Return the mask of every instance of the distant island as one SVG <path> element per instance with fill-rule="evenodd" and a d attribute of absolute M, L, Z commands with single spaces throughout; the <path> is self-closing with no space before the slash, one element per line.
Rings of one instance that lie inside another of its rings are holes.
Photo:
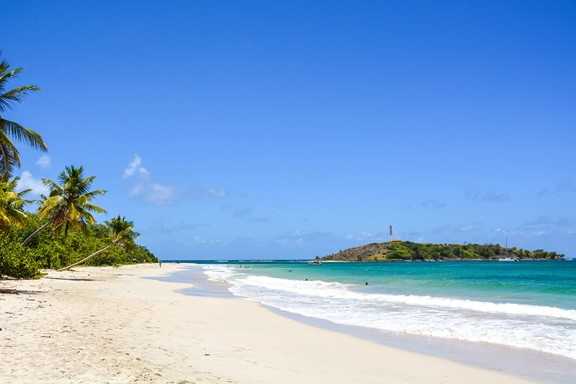
<path fill-rule="evenodd" d="M 518 260 L 563 260 L 564 255 L 554 252 L 548 252 L 541 250 L 532 251 L 514 248 L 506 248 L 496 244 L 462 244 L 439 244 L 392 241 L 393 242 L 374 243 L 347 249 L 321 258 L 321 260 L 330 261 L 371 262 L 402 261 L 438 261 L 461 260 L 497 260 L 501 259 Z"/>

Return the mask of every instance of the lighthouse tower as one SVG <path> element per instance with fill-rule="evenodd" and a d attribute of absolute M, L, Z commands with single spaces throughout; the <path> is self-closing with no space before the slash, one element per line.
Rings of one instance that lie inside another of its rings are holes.
<path fill-rule="evenodd" d="M 396 239 L 393 238 L 393 230 L 392 225 L 389 226 L 390 234 L 390 242 L 396 242 L 394 243 L 398 242 L 399 243 L 403 241 L 399 239 L 394 240 Z"/>

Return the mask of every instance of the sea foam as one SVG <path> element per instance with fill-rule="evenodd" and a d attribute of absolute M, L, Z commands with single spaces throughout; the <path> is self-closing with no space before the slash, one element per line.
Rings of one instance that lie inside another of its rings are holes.
<path fill-rule="evenodd" d="M 229 290 L 235 295 L 285 311 L 341 324 L 365 327 L 377 330 L 397 332 L 477 342 L 485 342 L 551 353 L 576 359 L 576 311 L 554 307 L 470 300 L 456 298 L 413 295 L 399 295 L 361 291 L 359 286 L 335 282 L 292 280 L 244 273 L 241 269 L 224 266 L 205 266 L 205 273 L 211 280 L 226 281 L 229 285 Z"/>

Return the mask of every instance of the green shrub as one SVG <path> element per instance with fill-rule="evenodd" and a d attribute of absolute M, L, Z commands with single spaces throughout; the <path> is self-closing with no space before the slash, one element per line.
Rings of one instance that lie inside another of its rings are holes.
<path fill-rule="evenodd" d="M 19 243 L 11 241 L 5 237 L 0 240 L 0 276 L 7 276 L 22 279 L 31 279 L 41 277 L 38 264 L 31 252 L 27 249 L 22 247 Z"/>

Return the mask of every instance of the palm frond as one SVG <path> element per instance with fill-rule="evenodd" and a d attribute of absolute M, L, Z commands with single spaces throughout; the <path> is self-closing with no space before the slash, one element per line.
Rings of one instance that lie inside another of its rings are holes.
<path fill-rule="evenodd" d="M 22 102 L 24 98 L 33 92 L 36 92 L 42 90 L 38 87 L 33 85 L 26 85 L 11 90 L 5 93 L 0 95 L 0 111 L 4 112 L 8 109 L 12 109 L 14 104 Z"/>
<path fill-rule="evenodd" d="M 50 196 L 60 195 L 63 193 L 61 188 L 58 184 L 53 181 L 49 179 L 43 178 L 45 179 L 42 179 L 43 184 L 47 187 L 50 193 Z"/>
<path fill-rule="evenodd" d="M 3 134 L 0 130 L 0 179 L 7 179 L 12 173 L 13 169 L 20 166 L 20 160 L 19 153 L 9 140 L 8 142 L 3 141 Z"/>
<path fill-rule="evenodd" d="M 94 190 L 96 191 L 87 192 L 83 195 L 87 196 L 87 197 L 89 201 L 96 197 L 96 196 L 103 195 L 107 193 L 107 190 Z"/>
<path fill-rule="evenodd" d="M 84 207 L 84 209 L 88 212 L 94 212 L 100 214 L 106 214 L 107 212 L 106 210 L 98 206 L 91 204 L 86 204 Z"/>
<path fill-rule="evenodd" d="M 102 190 L 89 191 L 90 185 L 95 178 L 94 175 L 84 179 L 82 167 L 68 166 L 58 176 L 58 183 L 48 179 L 43 179 L 44 185 L 48 187 L 50 191 L 50 197 L 46 198 L 38 209 L 39 214 L 43 217 L 50 217 L 53 224 L 54 232 L 60 232 L 64 227 L 64 236 L 66 236 L 69 229 L 76 229 L 85 230 L 87 224 L 96 224 L 96 220 L 91 213 L 107 213 L 104 209 L 96 205 L 89 203 L 97 196 L 107 192 Z"/>
<path fill-rule="evenodd" d="M 47 151 L 48 149 L 42 138 L 40 134 L 32 130 L 26 128 L 15 122 L 7 120 L 0 118 L 0 130 L 8 136 L 11 136 L 35 149 L 38 149 L 43 151 Z"/>
<path fill-rule="evenodd" d="M 0 92 L 4 93 L 5 88 L 6 90 L 6 85 L 11 78 L 16 78 L 18 73 L 24 69 L 22 68 L 18 68 L 8 72 L 9 65 L 4 59 L 0 66 Z M 3 112 L 11 108 L 11 100 L 6 100 L 0 96 L 0 112 Z"/>
<path fill-rule="evenodd" d="M 12 225 L 22 225 L 27 217 L 27 214 L 23 211 L 23 207 L 29 202 L 21 198 L 25 193 L 27 191 L 16 192 L 18 178 L 13 178 L 12 180 L 4 179 L 0 181 L 0 231 L 8 231 Z"/>

